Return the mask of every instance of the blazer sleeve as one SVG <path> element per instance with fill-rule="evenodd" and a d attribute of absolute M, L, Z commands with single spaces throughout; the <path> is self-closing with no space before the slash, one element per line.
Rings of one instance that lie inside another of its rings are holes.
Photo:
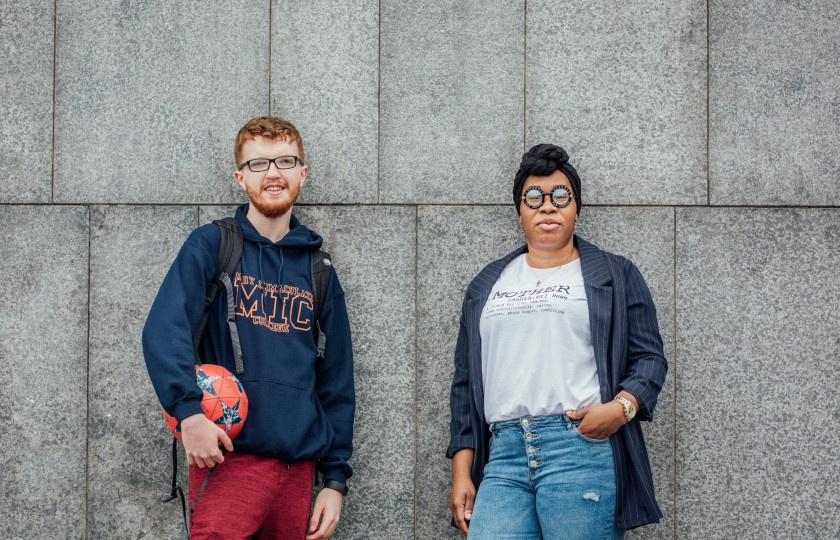
<path fill-rule="evenodd" d="M 637 419 L 650 421 L 667 372 L 667 362 L 664 356 L 662 340 L 659 331 L 655 307 L 649 290 L 639 270 L 630 262 L 625 260 L 625 281 L 627 300 L 627 317 L 628 325 L 627 348 L 627 362 L 624 376 L 617 386 L 631 394 L 637 399 L 639 406 Z"/>
<path fill-rule="evenodd" d="M 460 319 L 459 330 L 454 359 L 455 367 L 450 395 L 451 420 L 450 425 L 450 443 L 445 455 L 451 459 L 457 451 L 466 448 L 474 448 L 474 439 L 470 422 L 470 405 L 469 368 L 467 356 L 467 331 L 465 322 L 467 303 L 465 298 Z"/>

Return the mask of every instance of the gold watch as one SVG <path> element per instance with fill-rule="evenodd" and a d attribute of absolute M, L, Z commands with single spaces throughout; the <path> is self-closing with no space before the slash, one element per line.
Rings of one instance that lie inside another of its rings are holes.
<path fill-rule="evenodd" d="M 636 408 L 631 401 L 621 396 L 618 396 L 613 399 L 618 402 L 623 406 L 624 410 L 624 415 L 628 423 L 635 417 L 636 413 Z"/>

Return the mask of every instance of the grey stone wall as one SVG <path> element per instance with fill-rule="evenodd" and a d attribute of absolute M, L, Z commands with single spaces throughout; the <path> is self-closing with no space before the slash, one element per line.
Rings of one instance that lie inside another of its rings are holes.
<path fill-rule="evenodd" d="M 459 538 L 448 526 L 448 393 L 458 313 L 466 282 L 485 264 L 522 242 L 508 190 L 522 151 L 540 141 L 567 147 L 583 178 L 582 236 L 636 261 L 653 292 L 671 370 L 653 423 L 645 427 L 664 521 L 628 534 L 632 538 L 840 538 L 840 326 L 836 315 L 840 306 L 840 21 L 836 1 L 527 1 L 362 0 L 293 2 L 232 0 L 187 7 L 176 2 L 115 0 L 2 1 L 0 10 L 0 265 L 8 287 L 0 317 L 0 394 L 6 421 L 0 436 L 0 535 L 4 538 L 181 538 L 180 509 L 159 503 L 168 488 L 169 442 L 142 360 L 139 336 L 146 314 L 168 265 L 191 228 L 228 212 L 241 198 L 232 181 L 232 141 L 238 127 L 254 114 L 284 114 L 303 131 L 311 174 L 296 212 L 325 238 L 346 289 L 355 343 L 358 407 L 352 488 L 336 539 Z"/>

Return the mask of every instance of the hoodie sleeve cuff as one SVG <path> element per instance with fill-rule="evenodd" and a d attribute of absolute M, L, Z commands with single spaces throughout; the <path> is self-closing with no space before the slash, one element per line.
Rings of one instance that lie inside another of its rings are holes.
<path fill-rule="evenodd" d="M 205 414 L 201 407 L 201 403 L 199 399 L 187 399 L 180 401 L 173 406 L 171 414 L 180 422 L 185 418 L 198 414 Z"/>
<path fill-rule="evenodd" d="M 342 484 L 347 484 L 347 478 L 342 472 L 339 468 L 331 468 L 321 472 L 323 477 L 322 482 L 326 480 L 330 480 L 338 482 Z"/>

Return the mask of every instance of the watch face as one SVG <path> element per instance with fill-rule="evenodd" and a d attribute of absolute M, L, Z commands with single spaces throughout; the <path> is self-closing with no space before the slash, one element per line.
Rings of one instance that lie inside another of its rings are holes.
<path fill-rule="evenodd" d="M 619 403 L 623 405 L 624 409 L 624 413 L 627 420 L 630 421 L 634 417 L 636 412 L 635 407 L 630 401 L 624 398 L 618 398 Z"/>

